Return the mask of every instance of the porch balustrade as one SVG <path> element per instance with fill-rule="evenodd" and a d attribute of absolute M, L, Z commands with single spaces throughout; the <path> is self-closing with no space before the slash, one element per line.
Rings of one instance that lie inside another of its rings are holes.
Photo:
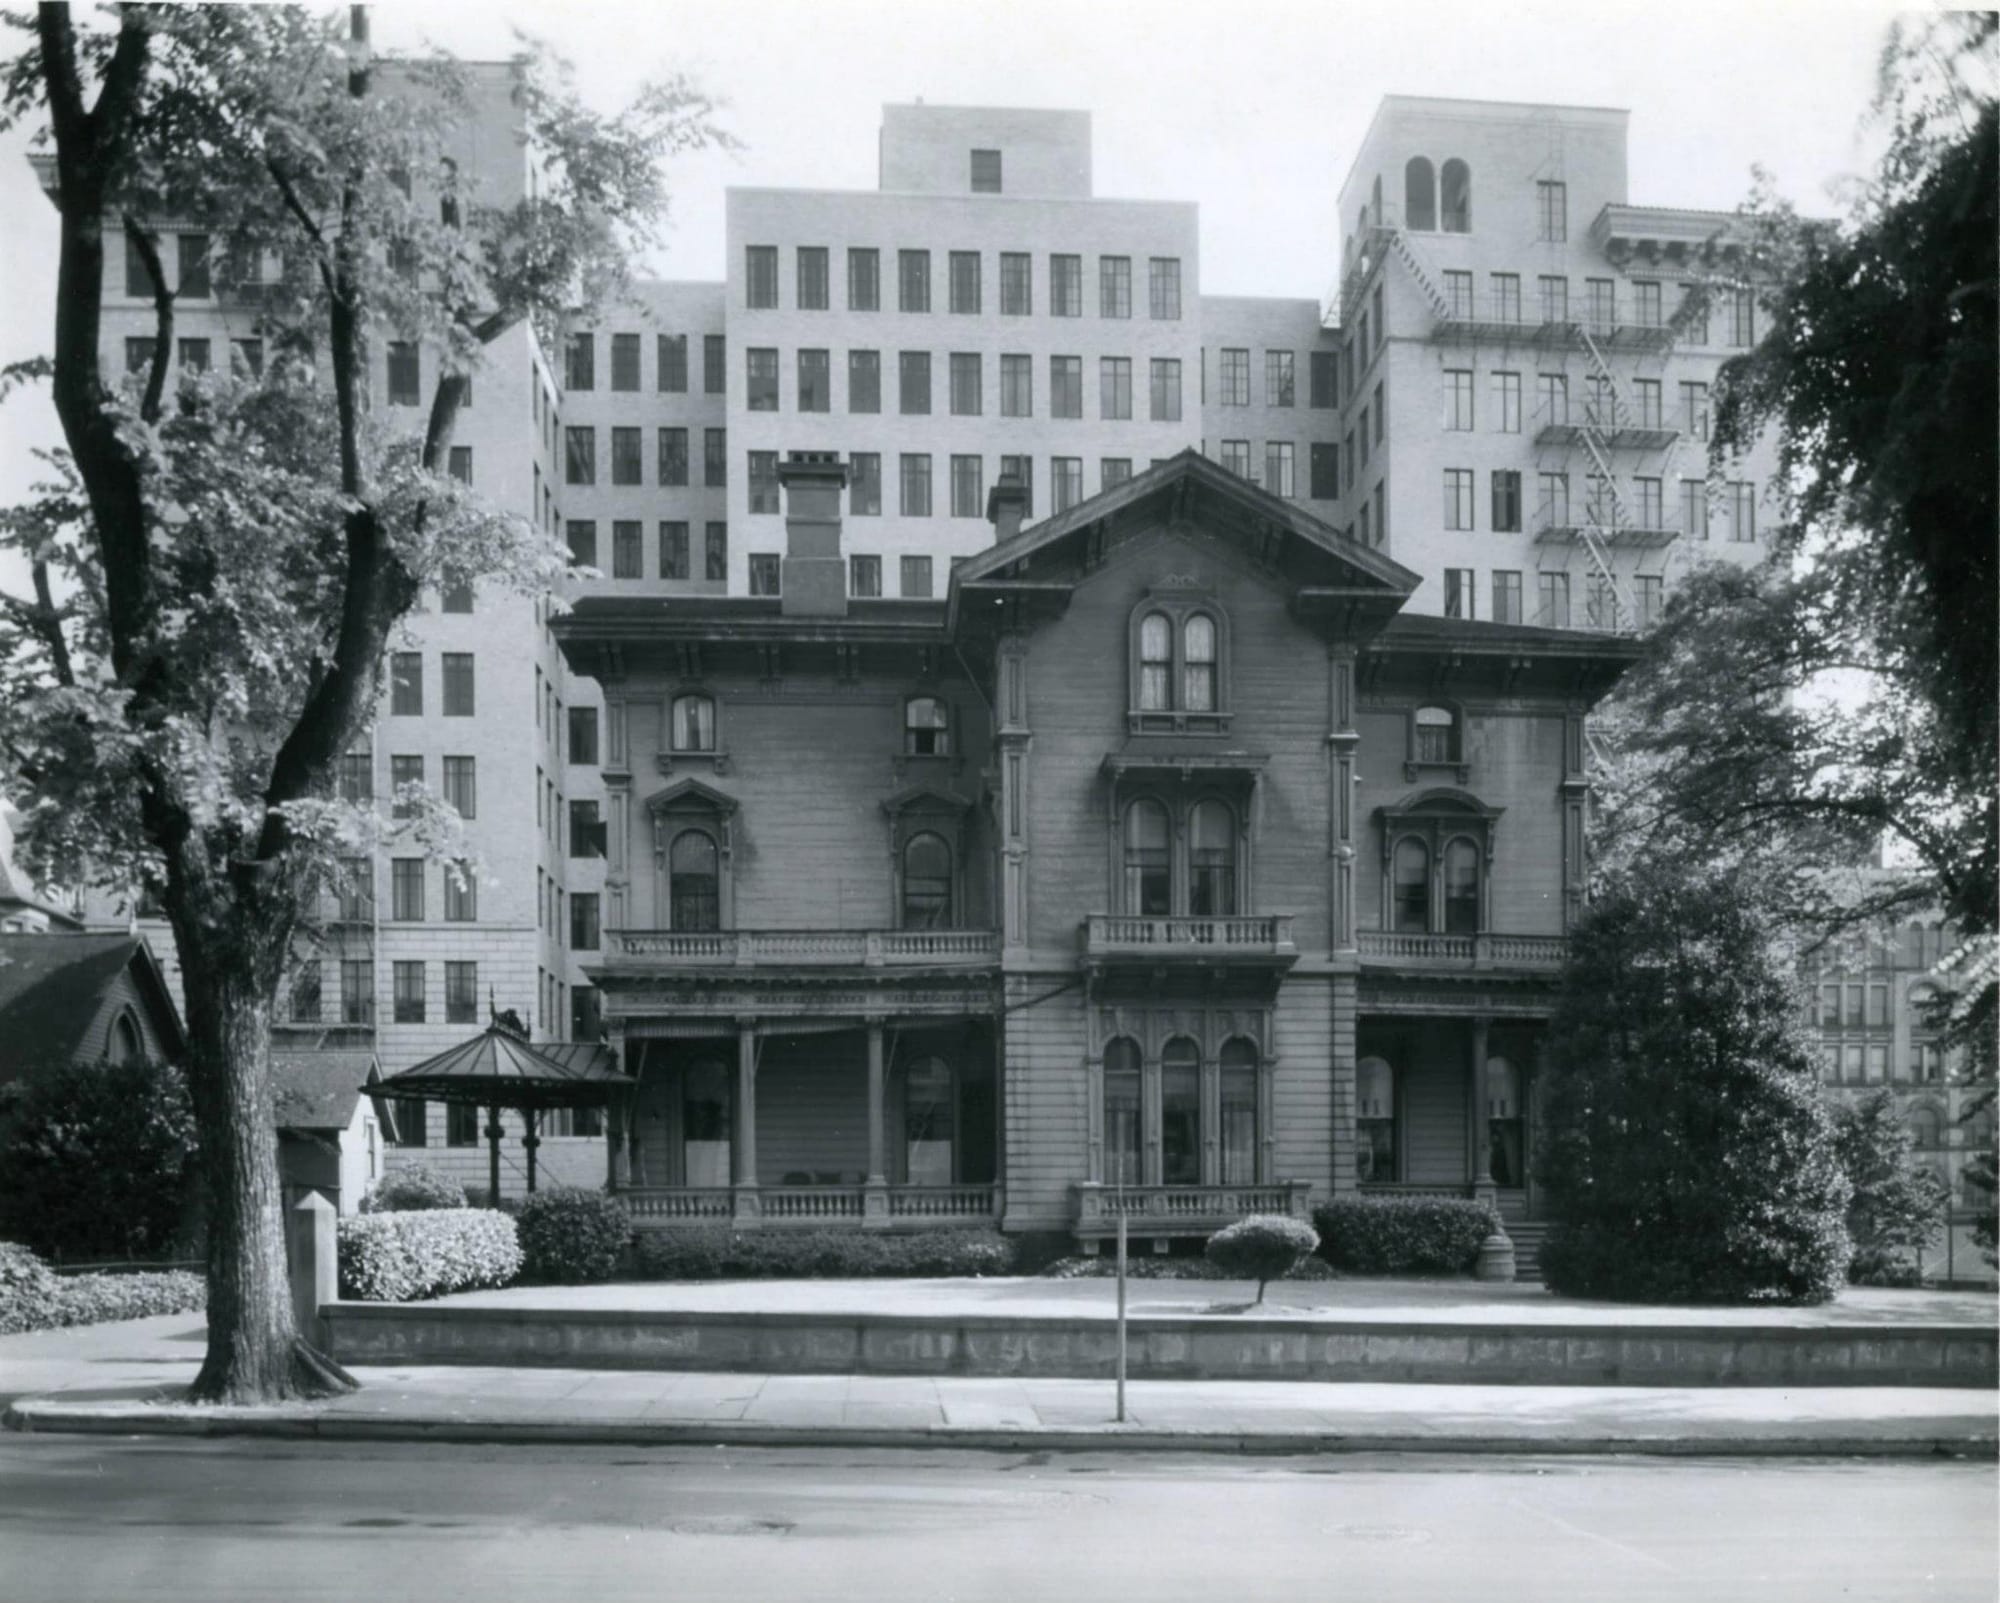
<path fill-rule="evenodd" d="M 822 1226 L 858 1226 L 869 1229 L 988 1225 L 998 1222 L 1003 1194 L 996 1184 L 888 1186 L 846 1185 L 775 1185 L 756 1187 L 622 1187 L 618 1192 L 639 1228 L 727 1224 L 750 1228 L 810 1228 Z"/>
<path fill-rule="evenodd" d="M 1567 937 L 1485 933 L 1465 935 L 1367 930 L 1357 932 L 1358 954 L 1365 960 L 1380 960 L 1417 967 L 1558 969 L 1566 959 Z"/>
<path fill-rule="evenodd" d="M 1277 1214 L 1305 1220 L 1309 1218 L 1310 1183 L 1296 1180 L 1263 1185 L 1164 1185 L 1113 1187 L 1085 1181 L 1074 1186 L 1076 1234 L 1087 1241 L 1115 1233 L 1119 1216 L 1124 1214 L 1129 1234 L 1147 1237 L 1211 1233 L 1250 1214 Z"/>
<path fill-rule="evenodd" d="M 992 930 L 744 930 L 701 932 L 649 930 L 611 930 L 603 933 L 606 966 L 616 969 L 643 969 L 657 967 L 739 968 L 761 966 L 909 966 L 974 968 L 997 961 L 998 937 Z"/>

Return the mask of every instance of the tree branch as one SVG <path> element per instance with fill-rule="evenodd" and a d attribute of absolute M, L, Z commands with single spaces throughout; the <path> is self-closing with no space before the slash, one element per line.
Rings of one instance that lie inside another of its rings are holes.
<path fill-rule="evenodd" d="M 155 315 L 155 348 L 141 406 L 141 416 L 149 425 L 159 420 L 166 376 L 171 363 L 174 322 L 174 293 L 168 289 L 157 238 L 130 213 L 122 213 L 123 227 L 135 242 L 152 286 Z"/>

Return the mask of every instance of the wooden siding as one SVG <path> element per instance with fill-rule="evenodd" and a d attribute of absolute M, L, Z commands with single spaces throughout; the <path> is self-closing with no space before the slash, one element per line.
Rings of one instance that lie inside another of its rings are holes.
<path fill-rule="evenodd" d="M 867 1175 L 867 1074 L 864 1038 L 856 1032 L 765 1040 L 757 1074 L 757 1166 L 760 1185 L 786 1184 L 788 1176 L 826 1174 L 843 1183 L 857 1183 Z"/>
<path fill-rule="evenodd" d="M 1071 1184 L 1088 1175 L 1088 1136 L 1086 1019 L 1081 991 L 1072 990 L 1037 1003 L 1030 1000 L 1064 982 L 1063 973 L 1010 974 L 1004 990 L 1009 1011 L 1004 1019 L 1006 1228 L 1020 1230 L 1067 1229 L 1072 1222 Z"/>
<path fill-rule="evenodd" d="M 1354 1122 L 1356 1110 L 1358 1049 L 1357 986 L 1353 975 L 1336 975 L 1330 979 L 1330 1043 L 1332 1102 L 1331 1162 L 1330 1189 L 1337 1191 L 1352 1190 L 1357 1182 Z"/>
<path fill-rule="evenodd" d="M 114 1021 L 129 1009 L 135 1020 L 144 1054 L 155 1061 L 167 1058 L 168 1050 L 161 1037 L 144 990 L 128 965 L 104 989 L 96 1015 L 80 1040 L 76 1053 L 78 1061 L 95 1062 L 109 1058 Z"/>
<path fill-rule="evenodd" d="M 1467 1066 L 1469 1059 L 1468 1025 L 1447 1021 L 1424 1022 L 1406 1034 L 1400 1051 L 1389 1056 L 1398 1076 L 1399 1118 L 1403 1127 L 1404 1179 L 1411 1183 L 1464 1184 L 1467 1178 Z"/>
<path fill-rule="evenodd" d="M 1333 1043 L 1333 997 L 1329 980 L 1318 976 L 1291 980 L 1282 987 L 1273 1013 L 1275 1170 L 1272 1181 L 1304 1179 L 1323 1192 L 1331 1183 L 1337 1088 Z"/>

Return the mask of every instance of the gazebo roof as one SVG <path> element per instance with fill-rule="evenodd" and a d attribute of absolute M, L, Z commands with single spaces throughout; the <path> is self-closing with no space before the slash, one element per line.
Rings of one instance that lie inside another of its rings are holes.
<path fill-rule="evenodd" d="M 610 1049 L 594 1043 L 531 1044 L 512 1022 L 497 1017 L 479 1035 L 368 1087 L 376 1094 L 511 1108 L 516 1110 L 604 1106 L 614 1096 L 633 1088 L 636 1082 L 616 1068 Z"/>

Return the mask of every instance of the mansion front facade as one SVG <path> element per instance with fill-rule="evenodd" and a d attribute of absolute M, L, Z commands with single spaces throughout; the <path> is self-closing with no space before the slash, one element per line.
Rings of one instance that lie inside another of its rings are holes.
<path fill-rule="evenodd" d="M 1415 573 L 1189 450 L 1024 531 L 1022 488 L 1005 478 L 988 496 L 995 543 L 956 565 L 941 600 L 850 597 L 841 519 L 848 469 L 838 455 L 799 451 L 780 466 L 787 540 L 778 596 L 588 596 L 554 626 L 568 669 L 602 689 L 605 878 L 595 984 L 609 1040 L 639 1089 L 607 1130 L 610 1176 L 643 1227 L 990 1224 L 1101 1240 L 1124 1210 L 1136 1236 L 1163 1244 L 1254 1211 L 1305 1213 L 1314 1194 L 1361 1189 L 1482 1197 L 1518 1224 L 1537 1211 L 1529 1132 L 1542 1030 L 1584 886 L 1585 715 L 1639 649 L 1604 635 L 1407 615 Z"/>

